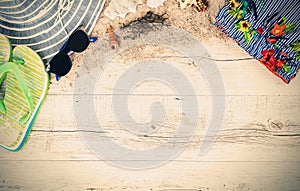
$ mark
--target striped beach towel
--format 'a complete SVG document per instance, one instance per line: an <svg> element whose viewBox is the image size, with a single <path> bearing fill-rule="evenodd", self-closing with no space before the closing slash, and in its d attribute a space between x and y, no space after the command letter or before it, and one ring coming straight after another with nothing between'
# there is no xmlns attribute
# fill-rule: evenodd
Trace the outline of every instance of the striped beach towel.
<svg viewBox="0 0 300 191"><path fill-rule="evenodd" d="M300 26L300 0L247 0L230 0L230 2L221 9L217 15L215 24L223 32L233 39L252 56L263 64L273 73L287 83L295 77L300 66L299 52Z"/></svg>

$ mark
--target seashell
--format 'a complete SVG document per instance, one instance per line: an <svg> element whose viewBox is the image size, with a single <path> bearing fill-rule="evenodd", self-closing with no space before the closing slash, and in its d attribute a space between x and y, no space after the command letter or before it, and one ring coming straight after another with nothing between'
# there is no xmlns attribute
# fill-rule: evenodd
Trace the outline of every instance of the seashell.
<svg viewBox="0 0 300 191"><path fill-rule="evenodd" d="M107 32L109 39L110 46L112 50L118 49L119 48L119 44L114 34L114 32L111 26L112 25L109 25L107 31Z"/></svg>
<svg viewBox="0 0 300 191"><path fill-rule="evenodd" d="M151 8L156 8L163 5L163 3L167 0L148 0L147 3L147 5Z"/></svg>
<svg viewBox="0 0 300 191"><path fill-rule="evenodd" d="M178 2L179 7L182 9L184 9L191 6L195 7L198 11L205 11L207 9L208 5L207 1L205 0L177 0Z"/></svg>
<svg viewBox="0 0 300 191"><path fill-rule="evenodd" d="M136 12L136 6L143 3L143 0L112 0L107 8L104 12L104 15L108 17L113 20L117 17L125 18L126 14L132 12Z"/></svg>

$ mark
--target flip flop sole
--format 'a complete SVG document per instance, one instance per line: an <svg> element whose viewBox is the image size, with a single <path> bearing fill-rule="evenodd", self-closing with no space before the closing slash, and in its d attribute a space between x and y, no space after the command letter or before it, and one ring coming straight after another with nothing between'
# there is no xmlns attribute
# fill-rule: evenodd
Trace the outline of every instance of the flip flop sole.
<svg viewBox="0 0 300 191"><path fill-rule="evenodd" d="M31 49L25 46L17 46L13 51L14 58L21 58L25 61L24 65L18 65L20 71L26 83L32 98L34 106L34 109L28 121L24 124L19 121L28 111L28 106L27 101L22 91L19 87L19 84L14 75L10 73L7 74L6 83L6 90L4 99L4 103L7 111L5 115L0 115L0 145L6 149L12 151L16 151L20 150L26 141L39 110L48 90L49 82L49 77L45 70L44 64L42 60L37 53L36 53Z"/></svg>

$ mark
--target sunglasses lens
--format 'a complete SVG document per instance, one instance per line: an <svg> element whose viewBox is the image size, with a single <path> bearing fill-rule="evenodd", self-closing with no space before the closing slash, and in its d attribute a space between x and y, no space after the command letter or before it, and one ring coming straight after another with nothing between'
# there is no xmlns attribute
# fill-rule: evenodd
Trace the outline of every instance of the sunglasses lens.
<svg viewBox="0 0 300 191"><path fill-rule="evenodd" d="M75 52L81 52L85 50L88 46L90 42L89 39L88 35L83 31L82 30L78 30L72 34L69 39L68 43L67 47L68 45L69 50L71 50Z"/></svg>
<svg viewBox="0 0 300 191"><path fill-rule="evenodd" d="M59 53L53 57L49 64L50 64L50 72L56 74L60 76L64 76L65 75L71 70L72 64L72 63L69 57L66 53L61 52Z"/></svg>

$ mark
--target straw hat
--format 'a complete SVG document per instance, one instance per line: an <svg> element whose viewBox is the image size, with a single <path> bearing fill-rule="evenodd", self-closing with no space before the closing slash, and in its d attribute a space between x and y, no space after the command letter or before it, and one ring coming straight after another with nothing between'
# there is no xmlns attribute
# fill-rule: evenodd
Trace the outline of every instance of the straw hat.
<svg viewBox="0 0 300 191"><path fill-rule="evenodd" d="M47 64L53 56L58 52L71 33L81 25L85 27L86 32L90 34L101 12L105 2L105 0L90 0L86 1L82 0L0 0L0 33L4 34L9 38L10 38L13 45L27 45L38 53Z"/></svg>

